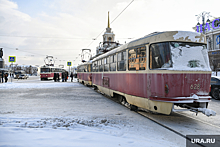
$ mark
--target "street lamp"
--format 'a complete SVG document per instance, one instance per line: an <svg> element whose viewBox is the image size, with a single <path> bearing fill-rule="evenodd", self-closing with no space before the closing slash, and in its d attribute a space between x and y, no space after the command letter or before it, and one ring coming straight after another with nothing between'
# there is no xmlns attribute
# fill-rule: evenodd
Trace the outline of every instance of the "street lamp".
<svg viewBox="0 0 220 147"><path fill-rule="evenodd" d="M206 34L205 33L205 29L206 27L210 28L209 25L210 22L209 17L213 17L209 14L211 12L207 12L205 11L201 13L198 15L194 15L197 16L197 22L198 20L197 27L197 32L199 32L199 25L200 27L200 33ZM202 24L199 23L199 20L201 16L202 18ZM208 18L206 22L206 25L205 22L205 17L207 14L207 18ZM203 26L205 25L205 27Z"/></svg>

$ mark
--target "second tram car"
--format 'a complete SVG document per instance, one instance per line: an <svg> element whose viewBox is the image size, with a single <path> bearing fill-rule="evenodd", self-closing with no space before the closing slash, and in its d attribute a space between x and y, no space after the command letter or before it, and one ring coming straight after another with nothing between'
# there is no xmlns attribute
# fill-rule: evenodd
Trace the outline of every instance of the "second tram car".
<svg viewBox="0 0 220 147"><path fill-rule="evenodd" d="M86 85L91 86L92 86L92 63L88 62L86 62L83 64L78 66L77 69L77 77L79 82Z"/></svg>
<svg viewBox="0 0 220 147"><path fill-rule="evenodd" d="M105 94L111 96L116 96L120 98L121 102L128 102L130 105L132 110L135 110L139 107L155 112L169 115L173 111L188 111L201 112L208 116L215 115L214 111L207 109L209 103L211 98L209 95L211 72L206 45L205 35L194 32L178 31L169 31L167 32L163 32L153 33L139 39L130 42L124 45L110 51L93 59L92 64L92 84Z"/></svg>
<svg viewBox="0 0 220 147"><path fill-rule="evenodd" d="M40 79L43 80L53 80L54 76L54 73L58 73L59 75L60 80L62 75L63 69L57 67L47 66L42 66L40 69Z"/></svg>

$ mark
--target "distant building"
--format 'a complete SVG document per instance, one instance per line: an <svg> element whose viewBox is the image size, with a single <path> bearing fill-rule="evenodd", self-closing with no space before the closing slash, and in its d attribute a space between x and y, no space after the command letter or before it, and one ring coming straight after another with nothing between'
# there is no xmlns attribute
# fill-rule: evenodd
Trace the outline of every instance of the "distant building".
<svg viewBox="0 0 220 147"><path fill-rule="evenodd" d="M96 49L96 56L97 56L104 53L117 47L121 45L117 42L115 42L115 34L111 31L109 17L109 11L108 13L108 23L105 33L103 35L103 42L100 42L99 46Z"/></svg>
<svg viewBox="0 0 220 147"><path fill-rule="evenodd" d="M219 18L215 18L205 24L198 25L195 27L192 28L198 32L203 33L206 35L207 45L208 52L209 56L210 65L213 71L220 70L220 16Z"/></svg>

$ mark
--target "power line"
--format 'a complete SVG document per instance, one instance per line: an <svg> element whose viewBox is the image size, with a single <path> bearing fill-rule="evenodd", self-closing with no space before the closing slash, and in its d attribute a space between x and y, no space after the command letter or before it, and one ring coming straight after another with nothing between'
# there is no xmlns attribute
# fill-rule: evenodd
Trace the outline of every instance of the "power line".
<svg viewBox="0 0 220 147"><path fill-rule="evenodd" d="M1 46L1 47L13 50L24 52L34 54L35 55L46 56L49 54L46 55L35 53L27 51L22 49L22 50L17 48L13 48L4 46ZM76 55L68 55L70 56L62 55L52 55L55 56L60 56L58 57L62 56L61 57L65 56L66 57L71 57L69 56L74 57L79 57ZM59 50L60 50L60 49L59 48ZM33 56L32 55L32 57L33 57Z"/></svg>
<svg viewBox="0 0 220 147"><path fill-rule="evenodd" d="M13 48L4 46L1 47L9 49L14 50L15 50L28 53L34 54L42 56L46 56L46 55L35 53L27 51L22 50L17 48Z"/></svg>
<svg viewBox="0 0 220 147"><path fill-rule="evenodd" d="M71 38L59 37L50 37L36 36L25 36L11 35L0 35L0 36L7 37L13 37L26 38L33 38L46 39L86 39L91 40L91 38L75 38L69 37Z"/></svg>
<svg viewBox="0 0 220 147"><path fill-rule="evenodd" d="M116 16L117 17L112 20L114 21L110 21L112 22L109 24L111 24L124 12L131 4L134 0L132 0L120 13ZM101 31L97 37L93 39L93 41L86 47L88 48L94 41L94 40L98 40L97 39L105 30L105 29Z"/></svg>

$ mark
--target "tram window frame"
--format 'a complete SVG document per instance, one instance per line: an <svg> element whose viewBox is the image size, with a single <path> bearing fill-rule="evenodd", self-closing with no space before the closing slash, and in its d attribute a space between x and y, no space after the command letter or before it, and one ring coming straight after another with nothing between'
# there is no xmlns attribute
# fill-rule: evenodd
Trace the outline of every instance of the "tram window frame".
<svg viewBox="0 0 220 147"><path fill-rule="evenodd" d="M87 72L87 65L83 65L83 72Z"/></svg>
<svg viewBox="0 0 220 147"><path fill-rule="evenodd" d="M105 57L107 58L104 58L104 72L108 72L109 70L109 61L108 63L109 57Z"/></svg>
<svg viewBox="0 0 220 147"><path fill-rule="evenodd" d="M87 64L87 72L91 72L92 70L92 64Z"/></svg>
<svg viewBox="0 0 220 147"><path fill-rule="evenodd" d="M170 46L170 42L161 42L159 43L155 43L150 45L149 50L149 56L150 54L149 61L149 68L152 70L159 70L163 69L163 65L164 65L170 61L171 61L170 69L173 65L172 64L172 59ZM156 51L155 51L156 49L154 48L160 48ZM169 51L165 54L165 50ZM164 46L165 44L166 48L164 48ZM153 51L154 49L154 55L153 53L152 49ZM169 61L166 61L164 60L168 60L169 58ZM156 46L157 45L159 46Z"/></svg>
<svg viewBox="0 0 220 147"><path fill-rule="evenodd" d="M99 62L100 63L99 68L99 72L103 72L103 65L105 65L101 62L103 62L103 59L100 59Z"/></svg>
<svg viewBox="0 0 220 147"><path fill-rule="evenodd" d="M116 71L116 54L112 54L114 55L110 55L109 58L109 71L111 72Z"/></svg>
<svg viewBox="0 0 220 147"><path fill-rule="evenodd" d="M133 71L146 70L146 59L147 55L146 46L139 46L141 47L133 48L128 50L128 70L130 71L135 70ZM130 51L133 50L134 53L132 55ZM130 66L131 64L131 68Z"/></svg>
<svg viewBox="0 0 220 147"><path fill-rule="evenodd" d="M128 51L124 50L120 52L118 52L117 57L117 71L126 71L126 64L127 66L126 59L127 61L126 56L127 53L126 52Z"/></svg>
<svg viewBox="0 0 220 147"><path fill-rule="evenodd" d="M92 72L95 72L96 70L96 65L94 61L92 64L93 65L92 68Z"/></svg>

